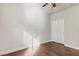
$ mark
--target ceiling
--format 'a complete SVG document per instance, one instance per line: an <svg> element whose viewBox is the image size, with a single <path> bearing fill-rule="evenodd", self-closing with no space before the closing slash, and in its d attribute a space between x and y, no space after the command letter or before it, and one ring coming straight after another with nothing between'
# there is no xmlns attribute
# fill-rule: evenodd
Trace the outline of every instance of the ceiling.
<svg viewBox="0 0 79 59"><path fill-rule="evenodd" d="M61 11L68 8L72 7L79 4L75 3L56 3L57 6L56 7L51 9L52 11L51 12L53 13Z"/></svg>
<svg viewBox="0 0 79 59"><path fill-rule="evenodd" d="M46 10L49 11L51 13L55 13L63 10L74 6L79 4L77 3L56 3L56 7L52 7L52 6L53 5L49 4L46 6L42 8L48 9ZM43 2L42 6L44 4Z"/></svg>

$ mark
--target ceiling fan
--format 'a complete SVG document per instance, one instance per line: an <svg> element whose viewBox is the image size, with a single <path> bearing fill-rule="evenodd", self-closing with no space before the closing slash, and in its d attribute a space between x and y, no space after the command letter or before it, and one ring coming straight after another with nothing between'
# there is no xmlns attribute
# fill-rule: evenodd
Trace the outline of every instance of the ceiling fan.
<svg viewBox="0 0 79 59"><path fill-rule="evenodd" d="M56 7L56 4L54 3L52 3L50 4L54 7ZM46 3L41 7L44 7L50 3Z"/></svg>

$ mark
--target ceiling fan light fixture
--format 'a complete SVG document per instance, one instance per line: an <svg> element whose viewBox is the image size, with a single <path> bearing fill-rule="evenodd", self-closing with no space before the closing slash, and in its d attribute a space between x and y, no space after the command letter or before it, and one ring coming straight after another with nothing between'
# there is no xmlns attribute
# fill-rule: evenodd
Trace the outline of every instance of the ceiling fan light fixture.
<svg viewBox="0 0 79 59"><path fill-rule="evenodd" d="M50 4L54 7L56 7L56 4L54 3L46 3L41 7L45 7L47 4Z"/></svg>

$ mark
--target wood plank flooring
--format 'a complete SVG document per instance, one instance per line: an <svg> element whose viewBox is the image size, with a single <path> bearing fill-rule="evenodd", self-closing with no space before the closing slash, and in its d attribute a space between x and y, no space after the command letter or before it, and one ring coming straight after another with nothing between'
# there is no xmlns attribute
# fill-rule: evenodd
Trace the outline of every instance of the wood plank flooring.
<svg viewBox="0 0 79 59"><path fill-rule="evenodd" d="M37 49L36 52L32 55L37 56L79 56L79 50L74 49L64 46L64 44L62 44L54 42L49 42L41 44L40 43L39 49L38 47L38 51ZM8 54L2 56L27 56L27 51L28 49L27 48L19 51L18 51ZM37 48L36 46L35 48ZM33 51L34 51L34 50L33 49ZM30 51L29 50L29 52L30 52Z"/></svg>

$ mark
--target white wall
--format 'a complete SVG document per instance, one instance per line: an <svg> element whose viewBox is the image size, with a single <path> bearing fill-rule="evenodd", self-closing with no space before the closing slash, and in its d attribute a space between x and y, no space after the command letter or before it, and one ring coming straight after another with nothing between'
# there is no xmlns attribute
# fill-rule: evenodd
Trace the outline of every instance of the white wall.
<svg viewBox="0 0 79 59"><path fill-rule="evenodd" d="M75 48L79 49L79 5L75 5L77 6L74 6L70 8L69 8L57 13L54 14L56 15L60 15L58 16L64 19L64 41L65 45Z"/></svg>
<svg viewBox="0 0 79 59"><path fill-rule="evenodd" d="M21 21L23 26L24 26L27 31L32 35L33 35L34 39L35 38L39 37L39 39L36 39L40 42L43 42L51 40L50 39L50 18L49 11L45 10L45 8L43 8L41 4L34 3L30 3L28 4L23 4L24 8L24 17L25 19Z"/></svg>
<svg viewBox="0 0 79 59"><path fill-rule="evenodd" d="M36 41L38 37L38 41L42 43L42 42L49 41L50 39L50 26L49 15L47 11L46 12L44 8L39 5L41 4L0 4L0 54L4 54L10 52L10 51L13 52L13 51L19 49L24 48L26 47L27 49L29 45L30 46L32 43L32 35L34 40L36 37Z"/></svg>
<svg viewBox="0 0 79 59"><path fill-rule="evenodd" d="M16 50L17 49L26 47L27 49L27 46L25 46L24 41L24 35L22 29L22 28L18 22L17 19L18 21L21 17L20 10L21 12L21 6L18 4L0 4L1 9L0 7L1 12L0 15L1 13L0 26L0 54L5 53L10 50Z"/></svg>

